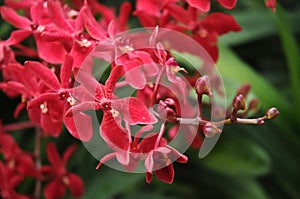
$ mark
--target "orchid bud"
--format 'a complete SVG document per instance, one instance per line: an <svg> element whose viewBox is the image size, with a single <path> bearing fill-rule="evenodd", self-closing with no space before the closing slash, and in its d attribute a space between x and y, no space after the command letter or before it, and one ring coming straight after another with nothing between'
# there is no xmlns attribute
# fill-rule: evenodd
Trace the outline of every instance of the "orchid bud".
<svg viewBox="0 0 300 199"><path fill-rule="evenodd" d="M245 97L247 97L247 95L248 95L251 88L251 85L249 84L245 84L243 85L238 89L237 94L241 94Z"/></svg>
<svg viewBox="0 0 300 199"><path fill-rule="evenodd" d="M160 100L158 108L158 111L161 116L166 118L167 120L168 121L173 122L177 122L176 117L176 105L175 101L171 98L168 98L164 100L165 101Z"/></svg>
<svg viewBox="0 0 300 199"><path fill-rule="evenodd" d="M218 133L220 133L223 131L216 126L209 122L205 124L203 128L203 132L206 137L212 137Z"/></svg>
<svg viewBox="0 0 300 199"><path fill-rule="evenodd" d="M196 91L199 96L206 95L210 96L210 97L212 96L211 87L208 77L208 76L205 75L197 79L196 83L195 84Z"/></svg>
<svg viewBox="0 0 300 199"><path fill-rule="evenodd" d="M240 110L246 110L246 105L245 98L242 94L238 94L234 99L232 105L234 109L234 112L236 112Z"/></svg>
<svg viewBox="0 0 300 199"><path fill-rule="evenodd" d="M252 112L256 112L258 108L259 102L260 101L256 98L255 98L251 100L248 106L248 109L254 111Z"/></svg>
<svg viewBox="0 0 300 199"><path fill-rule="evenodd" d="M279 114L279 112L277 108L273 107L274 108L271 108L267 111L265 115L267 118L268 119L272 119L276 118Z"/></svg>

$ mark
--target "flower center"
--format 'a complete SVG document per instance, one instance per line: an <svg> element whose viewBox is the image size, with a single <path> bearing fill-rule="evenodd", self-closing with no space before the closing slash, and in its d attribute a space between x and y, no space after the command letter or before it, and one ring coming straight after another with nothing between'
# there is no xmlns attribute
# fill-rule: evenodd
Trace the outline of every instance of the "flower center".
<svg viewBox="0 0 300 199"><path fill-rule="evenodd" d="M48 112L47 103L47 102L42 103L44 104L40 104L40 108L42 113L45 114Z"/></svg>
<svg viewBox="0 0 300 199"><path fill-rule="evenodd" d="M73 96L69 96L67 99L67 103L68 101L70 105L73 106L76 104L76 100Z"/></svg>

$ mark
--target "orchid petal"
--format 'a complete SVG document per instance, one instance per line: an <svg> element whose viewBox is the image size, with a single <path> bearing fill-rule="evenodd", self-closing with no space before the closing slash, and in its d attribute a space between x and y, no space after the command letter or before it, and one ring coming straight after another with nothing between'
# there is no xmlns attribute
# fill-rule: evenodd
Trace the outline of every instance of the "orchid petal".
<svg viewBox="0 0 300 199"><path fill-rule="evenodd" d="M210 9L210 0L187 0L187 2L188 2L190 6L194 7L204 12L208 12Z"/></svg>
<svg viewBox="0 0 300 199"><path fill-rule="evenodd" d="M27 18L19 15L16 11L9 7L5 6L1 6L0 10L1 12L1 17L6 21L13 25L15 27L21 29L25 29L30 30L31 21Z"/></svg>
<svg viewBox="0 0 300 199"><path fill-rule="evenodd" d="M54 137L58 137L60 135L62 128L62 118L56 118L52 117L50 113L45 113L47 114L41 113L40 113L41 115L40 124L43 131L49 134ZM59 109L61 109L61 107L58 107L58 111L63 112Z"/></svg>
<svg viewBox="0 0 300 199"><path fill-rule="evenodd" d="M169 164L169 165L155 171L156 176L161 180L166 183L171 184L172 184L172 183L174 179L174 171L173 164Z"/></svg>
<svg viewBox="0 0 300 199"><path fill-rule="evenodd" d="M160 11L160 7L159 2L153 1L138 0L136 4L136 10L142 13L146 13L150 15L151 16L160 17L161 15Z"/></svg>
<svg viewBox="0 0 300 199"><path fill-rule="evenodd" d="M66 127L72 136L80 140L85 142L90 140L93 134L92 119L90 116L84 113L76 113L78 114L74 114L73 117L64 117L63 120Z"/></svg>
<svg viewBox="0 0 300 199"><path fill-rule="evenodd" d="M55 74L47 67L38 62L32 61L26 61L25 63L25 67L29 68L35 75L39 76L42 81L48 86L55 91L59 90L61 87L61 86Z"/></svg>
<svg viewBox="0 0 300 199"><path fill-rule="evenodd" d="M118 80L124 73L123 67L118 65L113 68L112 69L110 75L106 81L105 85L106 87L106 95L107 99L111 99L112 94L116 84Z"/></svg>
<svg viewBox="0 0 300 199"><path fill-rule="evenodd" d="M77 145L71 145L71 147L70 145L64 153L62 159L65 165L68 161L68 160L72 154L73 154L77 147Z"/></svg>
<svg viewBox="0 0 300 199"><path fill-rule="evenodd" d="M84 184L82 180L78 175L71 173L68 174L69 182L70 182L69 186L71 193L72 196L76 198L78 198L82 196L84 192Z"/></svg>
<svg viewBox="0 0 300 199"><path fill-rule="evenodd" d="M7 46L14 45L19 44L19 43L31 35L33 33L29 30L16 30L12 32L9 38L5 41L4 40L5 45L9 45Z"/></svg>
<svg viewBox="0 0 300 199"><path fill-rule="evenodd" d="M98 23L95 19L90 11L91 10L85 9L83 13L83 17L86 29L90 36L99 41L102 41L108 38L105 34L105 33L102 27Z"/></svg>
<svg viewBox="0 0 300 199"><path fill-rule="evenodd" d="M149 134L143 138L143 139L138 146L139 149L141 153L149 153L149 154L153 152L150 152L154 150L154 148L158 135L158 133L152 133L150 134Z"/></svg>
<svg viewBox="0 0 300 199"><path fill-rule="evenodd" d="M67 55L67 51L65 47L62 42L58 41L52 42L43 41L41 37L41 35L35 34L35 40L36 42L39 55L40 58L45 60L51 63L55 64L59 64L63 63L63 60L66 53Z"/></svg>
<svg viewBox="0 0 300 199"><path fill-rule="evenodd" d="M70 55L67 54L65 57L63 65L61 67L60 77L61 85L63 88L68 88L69 86L71 75L72 71L73 59Z"/></svg>
<svg viewBox="0 0 300 199"><path fill-rule="evenodd" d="M165 6L165 9L168 10L168 11L173 18L179 22L183 22L181 23L188 25L191 20L192 22L192 16L190 16L190 14L182 7L174 3L170 4L166 4Z"/></svg>
<svg viewBox="0 0 300 199"><path fill-rule="evenodd" d="M83 70L79 70L77 73L76 80L77 81L83 85L88 93L89 93L91 97L98 99L100 99L104 97L105 95L105 87L101 84L99 84L93 76L89 73Z"/></svg>
<svg viewBox="0 0 300 199"><path fill-rule="evenodd" d="M83 102L77 105L71 107L66 111L65 116L68 117L72 117L74 115L79 113L83 111L90 110L95 110L98 105L99 107L99 104L95 102L87 101L85 102Z"/></svg>
<svg viewBox="0 0 300 199"><path fill-rule="evenodd" d="M44 195L46 199L61 198L63 198L65 194L66 190L66 188L61 179L56 179L52 181L45 187L44 191Z"/></svg>
<svg viewBox="0 0 300 199"><path fill-rule="evenodd" d="M145 27L155 27L157 25L156 18L142 11L136 10L133 14L138 17L139 20L141 24Z"/></svg>
<svg viewBox="0 0 300 199"><path fill-rule="evenodd" d="M152 180L153 175L152 172L146 172L146 182L149 184Z"/></svg>
<svg viewBox="0 0 300 199"><path fill-rule="evenodd" d="M117 151L124 151L122 152L129 150L130 144L129 138L124 128L123 128L118 124L114 118L111 113L104 112L104 114L100 128L100 134L102 137L107 143L111 148Z"/></svg>
<svg viewBox="0 0 300 199"><path fill-rule="evenodd" d="M126 25L128 21L128 19L132 9L132 6L130 2L125 2L121 4L120 11L119 20L118 22L119 28L124 29L125 29Z"/></svg>
<svg viewBox="0 0 300 199"><path fill-rule="evenodd" d="M129 164L130 158L129 150L125 151L117 151L116 154L116 158L120 164L125 165L125 166Z"/></svg>
<svg viewBox="0 0 300 199"><path fill-rule="evenodd" d="M147 174L148 173L152 173L152 172L154 165L153 155L153 151L151 151L148 155L146 159L145 160L144 165L146 169Z"/></svg>
<svg viewBox="0 0 300 199"><path fill-rule="evenodd" d="M46 93L42 94L32 100L28 103L27 108L29 110L36 108L39 108L41 104L44 104L42 103L47 102L59 100L57 93Z"/></svg>
<svg viewBox="0 0 300 199"><path fill-rule="evenodd" d="M237 0L218 0L219 3L224 7L228 9L233 9L235 6L237 2Z"/></svg>
<svg viewBox="0 0 300 199"><path fill-rule="evenodd" d="M31 6L30 9L30 15L33 22L37 24L41 19L43 15L43 1L38 1L32 5L29 6Z"/></svg>
<svg viewBox="0 0 300 199"><path fill-rule="evenodd" d="M172 154L172 161L176 161L175 160L180 163L187 163L188 159L188 157L182 154L178 151L172 147L171 146L167 146L167 148L168 148L172 151L170 151Z"/></svg>
<svg viewBox="0 0 300 199"><path fill-rule="evenodd" d="M208 32L215 32L219 35L225 34L231 31L233 31L237 32L241 30L241 28L235 19L230 15L222 13L216 12L209 15L201 21L201 26L205 28Z"/></svg>
<svg viewBox="0 0 300 199"><path fill-rule="evenodd" d="M61 159L55 144L53 143L49 143L46 148L46 151L48 159L51 164L56 167L56 166L60 166L63 163Z"/></svg>
<svg viewBox="0 0 300 199"><path fill-rule="evenodd" d="M152 124L157 122L157 120L154 116L144 104L140 99L133 97L126 97L128 98L123 98L119 100L113 100L112 103L113 108L114 108L122 113L125 121L132 125L139 124Z"/></svg>
<svg viewBox="0 0 300 199"><path fill-rule="evenodd" d="M141 67L136 67L134 68L133 68L129 71L125 73L125 78L128 83L134 88L139 89L143 89L147 82L145 75L142 70ZM138 74L140 75L135 75Z"/></svg>
<svg viewBox="0 0 300 199"><path fill-rule="evenodd" d="M68 33L73 33L74 29L71 25L66 19L63 12L62 7L58 1L49 1L47 2L50 19L54 22L54 24L63 30L70 32Z"/></svg>

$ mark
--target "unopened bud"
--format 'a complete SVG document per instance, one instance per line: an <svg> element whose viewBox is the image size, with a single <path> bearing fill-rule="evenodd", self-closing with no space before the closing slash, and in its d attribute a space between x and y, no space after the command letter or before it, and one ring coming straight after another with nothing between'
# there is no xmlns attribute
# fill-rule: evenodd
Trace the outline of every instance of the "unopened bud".
<svg viewBox="0 0 300 199"><path fill-rule="evenodd" d="M216 126L209 122L205 124L203 128L203 132L206 137L212 137L217 134L222 132L223 131Z"/></svg>
<svg viewBox="0 0 300 199"><path fill-rule="evenodd" d="M207 95L211 97L212 96L211 87L208 77L205 75L197 79L196 84L195 82L195 86L197 94L201 96L202 95Z"/></svg>
<svg viewBox="0 0 300 199"><path fill-rule="evenodd" d="M232 105L234 109L235 113L236 112L240 110L244 110L245 112L246 108L246 104L244 96L242 94L238 94L234 99Z"/></svg>
<svg viewBox="0 0 300 199"><path fill-rule="evenodd" d="M158 108L158 113L159 113L161 117L166 118L166 120L172 122L176 122L176 104L174 100L170 98L168 98L164 100L165 101L160 100Z"/></svg>
<svg viewBox="0 0 300 199"><path fill-rule="evenodd" d="M238 94L236 95L241 94L245 97L247 97L248 94L251 88L251 85L249 84L245 84L243 85L238 89L237 93Z"/></svg>
<svg viewBox="0 0 300 199"><path fill-rule="evenodd" d="M272 119L276 118L279 114L279 112L277 108L273 107L271 108L267 111L265 115L267 118L268 119Z"/></svg>
<svg viewBox="0 0 300 199"><path fill-rule="evenodd" d="M258 108L259 102L260 101L256 98L255 98L250 101L248 109L254 111L252 112L256 112Z"/></svg>

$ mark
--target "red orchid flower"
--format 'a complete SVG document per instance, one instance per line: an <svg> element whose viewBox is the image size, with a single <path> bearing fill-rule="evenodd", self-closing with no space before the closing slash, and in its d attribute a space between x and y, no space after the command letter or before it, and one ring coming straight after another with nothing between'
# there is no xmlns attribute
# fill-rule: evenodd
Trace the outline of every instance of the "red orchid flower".
<svg viewBox="0 0 300 199"><path fill-rule="evenodd" d="M227 14L221 13L212 13L199 22L198 22L196 27L192 30L194 34L193 35L192 37L202 45L207 51L215 62L217 61L218 57L218 53L217 42L218 36L225 34L231 31L237 32L241 30L241 28L233 17Z"/></svg>
<svg viewBox="0 0 300 199"><path fill-rule="evenodd" d="M15 171L11 169L7 166L0 162L0 174L1 178L0 183L0 197L1 195L3 199L15 198L13 199L29 199L30 197L16 193L15 189L21 182L23 180L23 176L14 172Z"/></svg>
<svg viewBox="0 0 300 199"><path fill-rule="evenodd" d="M47 166L43 166L41 170L45 178L52 181L48 184L47 184L44 190L44 194L46 199L54 199L63 198L65 194L67 188L69 188L73 197L79 197L83 195L84 189L84 184L79 176L66 170L66 165L68 160L75 149L75 145L70 146L63 154L62 158L60 158L59 154L56 147L54 143L48 143L46 150L49 161L51 165Z"/></svg>
<svg viewBox="0 0 300 199"><path fill-rule="evenodd" d="M77 76L78 80L90 93L94 100L92 101L87 101L72 107L67 111L66 116L89 109L96 110L102 109L104 113L100 128L100 134L107 143L109 147L118 152L117 154L118 160L124 164L128 163L128 152L131 140L129 133L121 125L121 113L123 117L123 120L130 125L155 123L157 120L149 111L147 107L138 98L132 97L117 99L113 95L113 91L119 78L124 74L123 66L115 66L112 70L104 86L96 81L92 76L88 75L84 72L79 72Z"/></svg>
<svg viewBox="0 0 300 199"><path fill-rule="evenodd" d="M88 0L91 9L94 14L101 14L102 18L99 20L98 24L101 24L102 28L107 29L108 31L108 35L112 36L128 29L127 27L128 21L132 8L132 6L130 2L123 2L120 7L119 15L117 16L116 16L114 8L110 8L100 3L96 0ZM115 27L114 25L114 31L109 31L108 25L113 21L116 25ZM110 34L110 33L114 33L115 34ZM95 30L98 31L100 30Z"/></svg>
<svg viewBox="0 0 300 199"><path fill-rule="evenodd" d="M137 133L133 141L130 146L129 159L129 163L126 165L119 161L126 170L131 172L135 170L141 160L143 161L146 169L146 180L149 184L152 180L152 172L154 171L158 178L164 182L171 184L174 178L174 173L173 162L176 161L180 163L187 163L188 158L180 153L178 151L167 145L167 142L164 138L160 139L159 137L159 133L151 133L144 137L140 143L139 141L141 136L144 132L152 129L153 127L150 125L141 128ZM96 168L98 169L101 165L113 158L117 158L117 153L115 152L107 155L102 158Z"/></svg>
<svg viewBox="0 0 300 199"><path fill-rule="evenodd" d="M276 10L276 0L267 0L265 3L266 6L272 9L273 12L277 11Z"/></svg>
<svg viewBox="0 0 300 199"><path fill-rule="evenodd" d="M38 77L50 90L47 91L39 95L29 102L27 108L31 119L41 125L44 131L56 137L60 134L63 120L65 125L69 131L74 137L83 141L88 141L91 137L93 131L91 125L91 117L84 113L78 113L76 116L76 120L79 124L78 125L74 124L74 119L71 117L64 117L64 113L72 106L76 104L75 96L72 95L73 91L69 89L72 70L72 57L67 55L66 55L64 63L61 67L60 74L60 82L54 73L47 67L43 65L38 62L28 61L25 63L25 67ZM75 126L84 126L84 129L79 129ZM77 100L80 96L77 96Z"/></svg>
<svg viewBox="0 0 300 199"><path fill-rule="evenodd" d="M199 20L198 17L190 17L186 23L178 24L176 25L172 24L169 28L185 33L188 31L192 32L190 36L198 42L208 53L211 57L214 62L216 62L218 58L218 49L217 45L218 37L222 35L232 31L237 32L241 30L241 28L233 17L230 15L218 12L214 12ZM178 18L180 18L182 14L179 12ZM192 9L187 11L193 13Z"/></svg>
<svg viewBox="0 0 300 199"><path fill-rule="evenodd" d="M208 15L204 18L202 13L190 7L186 9L177 4L170 0L164 3L161 7L157 8L162 14L159 15L145 11L148 8L140 6L137 6L137 10L135 12L142 24L146 27L150 26L153 27L158 25L161 27L170 28L170 29L179 31L184 33L191 32L191 37L200 43L203 47L209 54L216 63L218 55L217 41L218 37L222 35L231 31L237 32L241 30L240 26L237 23L233 17L229 15L221 13L213 13ZM232 1L219 1L223 4L228 6L236 3L236 0ZM199 20L199 17L201 17L204 19ZM140 4L138 0L137 5ZM203 2L201 1L194 1L197 2ZM153 0L148 2L154 2Z"/></svg>
<svg viewBox="0 0 300 199"><path fill-rule="evenodd" d="M120 57L116 58L115 63L118 65L122 65L124 69L125 73L125 79L129 84L131 86L134 88L141 89L146 85L148 77L152 77L157 75L159 71L159 69L152 59L149 53L145 51L139 50L134 50L120 56ZM136 74L140 74L141 75L136 75Z"/></svg>
<svg viewBox="0 0 300 199"><path fill-rule="evenodd" d="M30 6L30 19L24 16L19 15L15 10L7 6L1 6L1 14L4 19L18 29L23 30L25 35L29 36L29 34L33 34L36 42L39 57L51 63L62 63L63 58L67 51L66 47L61 42L57 41L46 41L41 38L41 34L45 31L51 32L51 31L55 30L51 24L50 25L49 16L43 5L44 1L40 0Z"/></svg>
<svg viewBox="0 0 300 199"><path fill-rule="evenodd" d="M180 163L186 163L188 160L188 158L169 146L164 146L166 147L160 147L151 151L150 152L146 160L145 159L146 175L146 180L149 184L152 180L152 172L154 171L157 177L164 182L170 184L173 182L174 176L174 170L172 162L175 160Z"/></svg>
<svg viewBox="0 0 300 199"><path fill-rule="evenodd" d="M32 156L29 154L20 149L18 145L14 140L12 136L4 132L0 132L0 153L2 153L3 154L6 165L13 171L18 174L22 176L27 176L38 177L38 172L35 167Z"/></svg>
<svg viewBox="0 0 300 199"><path fill-rule="evenodd" d="M59 1L48 1L47 7L49 15L53 24L56 27L54 31L44 31L41 35L41 39L48 41L58 41L61 43L66 43L71 48L67 50L73 58L73 67L81 67L82 63L89 53L95 48L96 42L95 38L92 37L95 35L88 34L85 32L85 28L89 32L90 28L90 24L95 20L90 10L86 1L84 3L79 12L73 10L76 14L74 15L75 19L72 19L68 13L72 13L72 9L68 10L64 9ZM97 32L97 39L101 38L101 40L105 39L104 31L100 27Z"/></svg>

